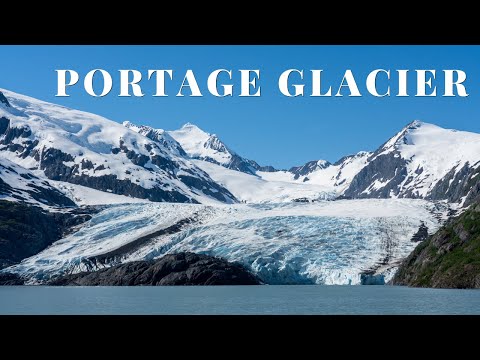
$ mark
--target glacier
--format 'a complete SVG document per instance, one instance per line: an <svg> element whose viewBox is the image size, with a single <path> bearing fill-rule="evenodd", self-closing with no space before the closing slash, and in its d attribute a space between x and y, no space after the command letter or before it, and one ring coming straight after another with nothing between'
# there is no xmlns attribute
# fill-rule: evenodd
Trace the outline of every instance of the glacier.
<svg viewBox="0 0 480 360"><path fill-rule="evenodd" d="M367 273L390 279L398 265L417 245L411 239L421 225L426 225L432 234L448 216L469 206L479 194L478 177L480 173L480 134L440 128L436 125L413 121L373 152L362 151L343 157L334 163L323 160L314 160L287 170L278 170L239 156L217 137L190 123L172 131L136 125L127 121L121 124L96 115L48 103L0 89L0 199L25 202L51 212L63 212L67 206L90 206L99 210L89 222L43 251L4 271L22 274L33 283L41 283L58 274L94 270L133 260L154 259L170 252L189 251L219 256L246 265L267 284L359 284L361 275Z"/></svg>
<svg viewBox="0 0 480 360"><path fill-rule="evenodd" d="M107 205L78 231L53 244L42 252L6 269L30 278L30 283L38 283L58 274L92 270L92 264L98 268L121 262L156 258L172 252L189 251L217 256L244 264L260 277L266 284L359 284L361 273L374 267L376 272L385 276L386 282L391 278L399 261L409 254L417 244L410 240L423 221L431 233L437 230L448 209L446 204L410 199L364 199L358 200L319 201L312 203L282 203L215 205L160 203L138 203ZM109 261L92 263L91 259L100 259L104 254L114 254ZM138 247L132 246L139 239L146 239ZM178 231L158 231L174 228ZM175 227L180 221L184 225Z"/></svg>

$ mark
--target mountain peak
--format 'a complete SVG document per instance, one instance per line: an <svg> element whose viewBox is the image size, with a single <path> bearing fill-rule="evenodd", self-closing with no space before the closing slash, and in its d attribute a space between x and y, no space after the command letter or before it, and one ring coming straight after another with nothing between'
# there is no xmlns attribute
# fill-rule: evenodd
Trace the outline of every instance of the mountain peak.
<svg viewBox="0 0 480 360"><path fill-rule="evenodd" d="M168 134L165 130L151 127L146 125L137 125L129 121L125 121L121 124L125 127L162 145L168 151L172 152L177 155L186 156L185 152L179 143Z"/></svg>
<svg viewBox="0 0 480 360"><path fill-rule="evenodd" d="M8 100L3 93L3 92L0 91L0 104L4 104L7 107L11 107L11 106Z"/></svg>
<svg viewBox="0 0 480 360"><path fill-rule="evenodd" d="M254 175L257 170L269 172L275 169L269 166L263 167L259 165L254 161L242 157L229 148L216 134L209 133L201 129L197 126L191 123L186 123L181 129L167 132L174 139L178 142L188 155L189 157L202 160L222 166L226 168Z"/></svg>
<svg viewBox="0 0 480 360"><path fill-rule="evenodd" d="M404 129L407 130L412 130L417 129L425 125L430 125L430 124L423 122L419 120L415 120L406 125Z"/></svg>
<svg viewBox="0 0 480 360"><path fill-rule="evenodd" d="M188 122L186 123L182 126L182 129L187 129L191 128L192 129L196 129L200 130L200 128L196 125L192 123Z"/></svg>
<svg viewBox="0 0 480 360"><path fill-rule="evenodd" d="M187 122L178 130L176 130L187 134L191 134L189 135L201 138L200 137L205 140L211 136L211 134L203 130L199 127L193 123Z"/></svg>
<svg viewBox="0 0 480 360"><path fill-rule="evenodd" d="M318 160L317 162L317 166L321 168L325 168L331 165L330 162L329 162L325 160Z"/></svg>
<svg viewBox="0 0 480 360"><path fill-rule="evenodd" d="M376 154L380 153L388 149L392 149L397 146L409 143L408 136L414 130L422 128L426 126L435 126L423 122L419 120L414 120L408 124L394 136L381 146L376 152Z"/></svg>
<svg viewBox="0 0 480 360"><path fill-rule="evenodd" d="M138 132L140 131L140 127L133 123L129 121L123 121L122 124L125 128L132 130L136 132Z"/></svg>

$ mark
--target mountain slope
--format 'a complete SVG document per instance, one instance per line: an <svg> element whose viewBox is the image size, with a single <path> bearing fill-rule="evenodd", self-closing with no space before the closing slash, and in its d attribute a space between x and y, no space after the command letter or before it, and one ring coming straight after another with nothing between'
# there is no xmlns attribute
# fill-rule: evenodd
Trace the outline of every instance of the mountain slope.
<svg viewBox="0 0 480 360"><path fill-rule="evenodd" d="M392 281L396 285L405 285L417 287L452 288L480 288L480 201L477 200L466 212L450 221L436 233L417 247L402 264Z"/></svg>
<svg viewBox="0 0 480 360"><path fill-rule="evenodd" d="M8 102L0 104L0 149L2 156L49 179L81 185L103 191L156 201L183 202L192 202L217 201L231 203L236 201L232 194L214 182L209 176L186 159L153 136L147 137L117 123L96 115L59 106L14 93L6 90L1 90Z"/></svg>
<svg viewBox="0 0 480 360"><path fill-rule="evenodd" d="M26 169L6 159L0 157L0 199L16 202L25 202L33 205L62 206L75 206L74 202L64 194L58 190L45 180L38 177Z"/></svg>
<svg viewBox="0 0 480 360"><path fill-rule="evenodd" d="M265 181L283 182L286 183L292 183L296 185L304 184L310 187L320 188L325 192L331 193L334 197L342 195L349 186L352 180L359 171L368 164L367 160L371 153L361 151L355 155L345 156L334 164L331 164L324 160L313 161L309 162L302 166L292 168L288 171L264 172L258 170L255 174Z"/></svg>
<svg viewBox="0 0 480 360"><path fill-rule="evenodd" d="M394 197L421 198L435 200L445 200L467 204L477 195L478 190L472 189L480 169L480 134L444 129L435 125L414 121L408 125L371 155L367 160L368 164L360 170L344 193L346 197L361 198L381 198Z"/></svg>
<svg viewBox="0 0 480 360"><path fill-rule="evenodd" d="M257 172L257 176L229 169L206 161L198 160L192 160L195 164L209 174L211 178L226 188L239 200L243 202L250 203L284 202L295 201L302 201L304 202L322 200L330 200L335 198L335 194L330 187L316 184L296 182L292 181L285 181L281 176L286 172ZM271 176L267 179L263 178L265 176ZM292 176L289 172L287 176Z"/></svg>
<svg viewBox="0 0 480 360"><path fill-rule="evenodd" d="M337 194L341 195L350 184L353 179L360 170L367 165L367 160L371 153L362 151L354 155L345 156L335 163L331 164L323 160L318 161L316 165L308 167L309 162L303 168L304 170L302 174L298 173L298 176L294 176L294 179L304 182L307 182L320 185L325 185L331 187ZM318 165L319 161L321 165Z"/></svg>
<svg viewBox="0 0 480 360"><path fill-rule="evenodd" d="M174 154L178 156L187 157L187 154L179 143L163 129L155 129L151 127L147 126L138 126L128 121L124 121L122 124L123 126L144 136L154 141L163 145L167 149Z"/></svg>
<svg viewBox="0 0 480 360"><path fill-rule="evenodd" d="M268 166L262 167L252 160L246 159L240 156L226 146L216 135L207 133L202 130L193 124L187 123L181 129L168 132L182 147L190 158L202 160L223 166L229 169L239 171L250 174L255 174L256 170L265 171L275 171L274 167Z"/></svg>
<svg viewBox="0 0 480 360"><path fill-rule="evenodd" d="M35 255L73 230L75 226L87 221L91 218L90 214L96 211L92 209L71 208L66 211L56 212L49 212L39 207L24 203L0 200L0 269L14 264L19 262L25 258Z"/></svg>

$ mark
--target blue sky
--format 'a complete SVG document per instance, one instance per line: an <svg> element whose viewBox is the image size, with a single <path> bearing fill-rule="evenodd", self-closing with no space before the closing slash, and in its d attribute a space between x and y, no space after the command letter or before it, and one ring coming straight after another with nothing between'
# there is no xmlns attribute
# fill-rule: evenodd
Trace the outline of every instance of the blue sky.
<svg viewBox="0 0 480 360"><path fill-rule="evenodd" d="M0 87L48 101L99 114L119 122L126 120L169 130L178 128L186 122L194 123L208 132L215 133L236 152L261 164L284 168L318 159L335 161L344 155L364 150L373 150L412 120L418 119L445 127L480 132L480 46L1 46ZM466 84L469 97L446 97L414 98L414 77L409 78L412 96L405 98L374 98L366 92L364 83L367 73L376 68L400 69L435 69L441 74L441 69L462 69L469 75ZM282 71L291 68L303 69L307 75L310 69L323 69L325 85L338 86L345 69L351 69L355 75L363 97L287 98L279 93L277 80ZM232 69L238 78L238 69L261 69L261 98L243 98L239 97L217 98L209 95L205 81L210 72L218 68ZM94 98L86 94L81 85L69 89L70 98L56 98L56 69L74 69L82 75L94 68L101 68L110 72L114 79L114 88L111 94L102 98ZM143 80L142 85L146 94L143 98L118 98L118 69L137 69L146 74L146 69L173 69L174 80L166 87L170 96L164 98L152 97L154 81ZM193 69L204 96L200 98L174 97L187 69ZM437 83L440 93L444 84L441 75ZM234 95L239 89L239 82L235 80ZM395 81L392 81L392 93L395 93Z"/></svg>

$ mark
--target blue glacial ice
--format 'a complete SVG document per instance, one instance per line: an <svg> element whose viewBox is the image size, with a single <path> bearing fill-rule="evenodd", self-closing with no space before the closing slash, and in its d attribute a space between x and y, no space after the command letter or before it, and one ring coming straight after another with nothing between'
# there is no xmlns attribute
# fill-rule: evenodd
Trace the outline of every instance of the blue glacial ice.
<svg viewBox="0 0 480 360"><path fill-rule="evenodd" d="M171 252L188 251L218 256L245 264L267 284L359 284L362 271L375 268L388 282L400 260L409 254L417 244L409 241L423 221L432 233L440 226L438 215L444 214L446 209L441 205L421 200L395 199L322 201L315 203L295 203L248 205L224 205L214 206L187 204L148 203L112 205L93 217L81 230L57 242L42 252L6 270L32 276L32 281L44 279L59 273L83 271L83 259L113 250L140 237L171 225L182 219L195 217L194 221L177 233L159 236L133 252L126 254L121 261L129 261L155 258Z"/></svg>

